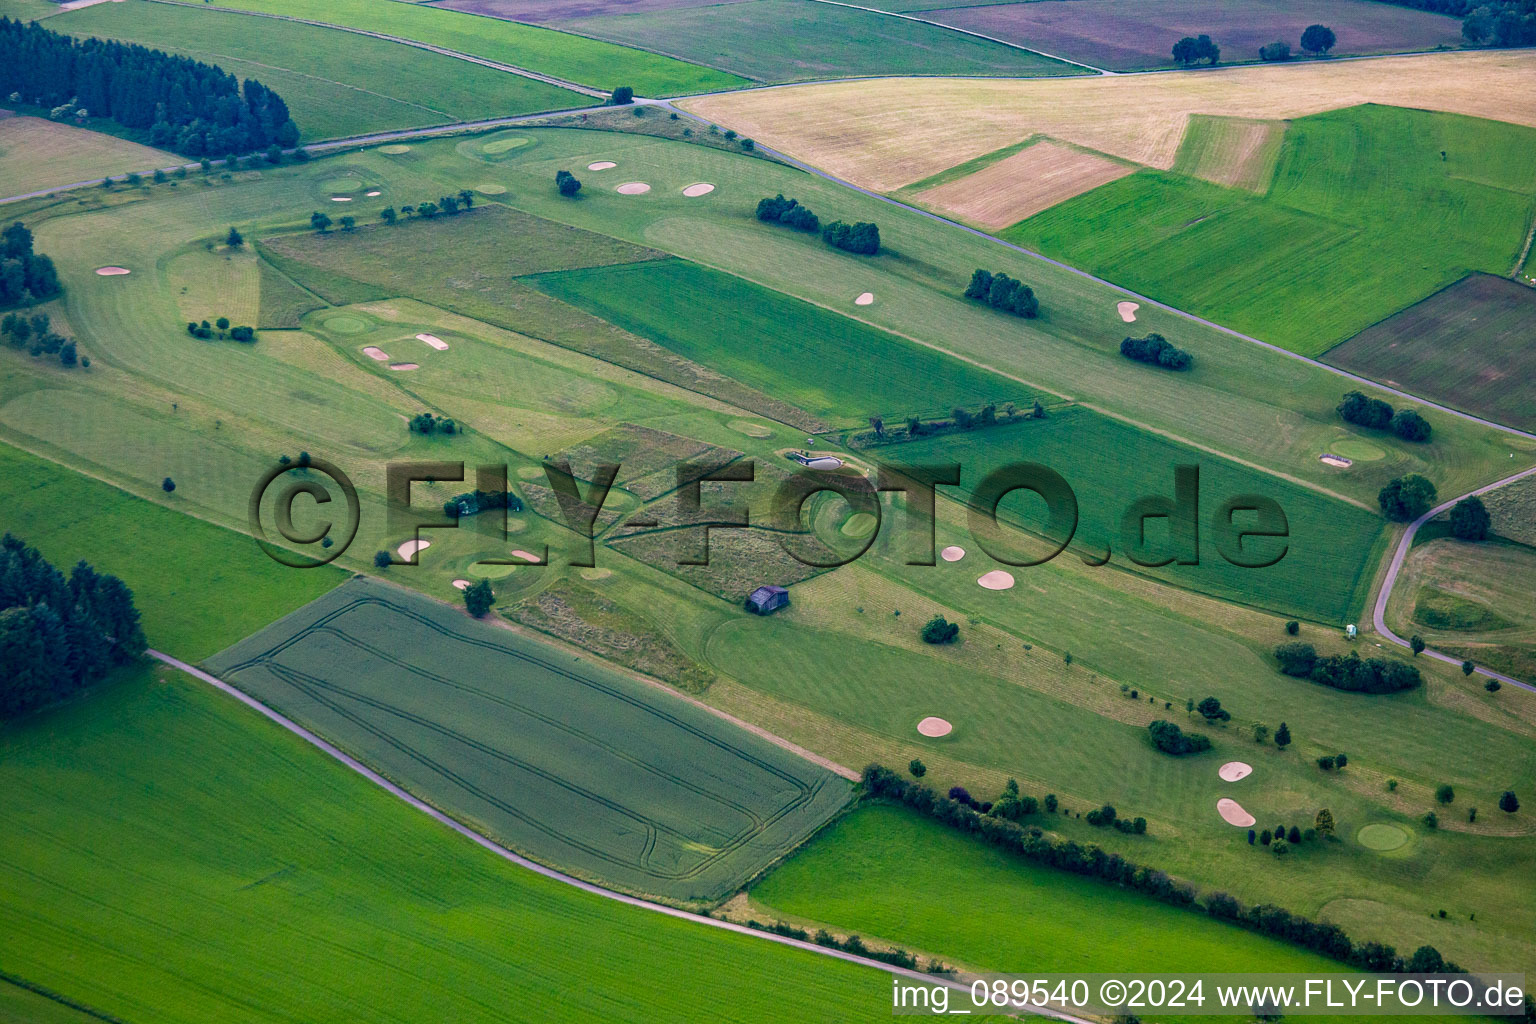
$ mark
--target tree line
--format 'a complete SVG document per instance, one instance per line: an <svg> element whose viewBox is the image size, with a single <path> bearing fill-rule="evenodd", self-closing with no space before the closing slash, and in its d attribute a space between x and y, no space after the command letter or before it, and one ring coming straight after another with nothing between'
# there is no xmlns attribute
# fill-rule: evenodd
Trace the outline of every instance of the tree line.
<svg viewBox="0 0 1536 1024"><path fill-rule="evenodd" d="M1125 337L1120 346L1120 352L1125 357L1148 364L1181 372L1191 367L1193 359L1189 353L1173 345L1160 334L1154 332L1143 338Z"/></svg>
<svg viewBox="0 0 1536 1024"><path fill-rule="evenodd" d="M1314 682L1347 692L1390 693L1417 688L1422 682L1420 672L1416 667L1399 662L1377 658L1362 659L1356 650L1346 655L1319 656L1312 644L1301 642L1289 642L1275 647L1274 654L1283 673L1294 677L1307 678Z"/></svg>
<svg viewBox="0 0 1536 1024"><path fill-rule="evenodd" d="M517 495L504 491L486 491L477 489L473 491L460 494L445 502L443 508L446 516L456 519L461 516L461 503L475 509L470 515L493 508L504 508L515 513L524 510L524 504Z"/></svg>
<svg viewBox="0 0 1536 1024"><path fill-rule="evenodd" d="M1148 724L1149 739L1157 750L1175 756L1181 756L1198 753L1211 749L1211 741L1201 734L1186 734L1176 723L1159 719Z"/></svg>
<svg viewBox="0 0 1536 1024"><path fill-rule="evenodd" d="M1003 273L994 274L984 269L977 268L964 292L964 297L982 302L994 308L1028 319L1036 318L1039 314L1039 301L1031 288Z"/></svg>
<svg viewBox="0 0 1536 1024"><path fill-rule="evenodd" d="M1417 443L1427 442L1432 436L1432 427L1416 410L1410 409L1395 411L1392 405L1383 400L1369 397L1358 391L1352 391L1345 394L1336 409L1341 418L1352 424L1375 430L1389 430L1398 437L1404 440Z"/></svg>
<svg viewBox="0 0 1536 1024"><path fill-rule="evenodd" d="M84 561L77 563L67 578L38 552L7 532L0 541L0 717L12 717L66 697L106 675L112 668L130 663L142 655L147 646L131 591L117 577L98 573Z"/></svg>
<svg viewBox="0 0 1536 1024"><path fill-rule="evenodd" d="M892 769L872 763L863 771L862 784L866 796L902 804L955 829L1037 863L1121 885L1178 907L1202 910L1210 916L1312 950L1349 965L1374 973L1465 973L1461 967L1444 959L1432 946L1422 946L1406 959L1392 946L1374 942L1356 943L1338 925L1314 921L1269 903L1248 907L1224 892L1213 892L1201 901L1195 888L1162 872L1089 844L1063 839L1000 817L983 814L956 800L939 795L926 785L908 782ZM1530 1001L1527 997L1527 1018L1530 1014Z"/></svg>
<svg viewBox="0 0 1536 1024"><path fill-rule="evenodd" d="M1314 24L1308 26L1302 33L1299 41L1301 49L1314 55L1322 55L1331 50L1337 42L1336 35L1331 28L1320 24ZM1260 61L1271 62L1288 61L1292 54L1290 45L1286 42L1278 40L1259 48Z"/></svg>
<svg viewBox="0 0 1536 1024"><path fill-rule="evenodd" d="M428 201L422 203L402 205L397 211L392 205L380 211L379 218L387 225L394 225L402 214L408 220L415 217L431 220L439 215L452 216L472 210L474 203L474 193L468 189L461 189L457 193L440 197L436 202Z"/></svg>
<svg viewBox="0 0 1536 1024"><path fill-rule="evenodd" d="M218 339L224 339L226 336L238 342L253 343L256 339L256 330L249 326L232 326L230 320L224 316L220 316L211 324L206 318L200 322L188 321L185 329L190 336L204 340L211 340L217 331Z"/></svg>
<svg viewBox="0 0 1536 1024"><path fill-rule="evenodd" d="M34 304L56 297L62 290L53 261L47 255L34 252L32 232L20 222L13 222L0 235L0 307Z"/></svg>
<svg viewBox="0 0 1536 1024"><path fill-rule="evenodd" d="M757 204L755 215L761 222L782 224L793 229L813 233L820 230L823 240L835 248L861 255L873 255L879 251L880 242L878 225L868 222L846 223L839 220L823 225L816 214L793 198L787 199L780 193L773 197L765 197Z"/></svg>
<svg viewBox="0 0 1536 1024"><path fill-rule="evenodd" d="M48 355L57 357L61 365L67 368L78 365L89 368L90 358L78 355L75 342L51 330L51 319L48 314L40 313L28 317L16 312L10 312L0 319L0 334L12 348L25 348L32 357L39 357Z"/></svg>
<svg viewBox="0 0 1536 1024"><path fill-rule="evenodd" d="M300 133L281 97L252 78L243 83L217 66L137 45L93 38L80 40L48 29L37 22L25 22L0 17L0 94L49 109L62 104L148 134L152 144L193 156L239 153L296 145Z"/></svg>
<svg viewBox="0 0 1536 1024"><path fill-rule="evenodd" d="M1475 45L1486 44L1498 46L1536 46L1536 0L1382 0L1391 4L1463 18L1462 35L1466 41Z"/></svg>
<svg viewBox="0 0 1536 1024"><path fill-rule="evenodd" d="M1026 418L1043 419L1047 414L1043 404L1036 399L1028 412L1021 411L1013 402L1004 403L1001 409L995 403L988 403L974 411L958 406L952 408L949 418L925 420L915 415L904 418L899 426L889 426L882 415L869 416L870 432L857 435L851 440L856 443L896 443L958 430L985 428Z"/></svg>

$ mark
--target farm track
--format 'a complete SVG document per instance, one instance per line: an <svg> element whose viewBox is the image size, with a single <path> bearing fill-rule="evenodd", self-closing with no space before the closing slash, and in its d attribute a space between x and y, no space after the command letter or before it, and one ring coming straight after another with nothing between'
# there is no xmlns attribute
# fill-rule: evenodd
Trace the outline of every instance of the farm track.
<svg viewBox="0 0 1536 1024"><path fill-rule="evenodd" d="M916 972L809 942L752 929L736 923L685 911L607 889L560 872L516 854L421 800L314 733L219 678L164 653L150 649L149 656L223 692L334 759L407 804L503 860L563 884L606 899L672 917L880 970L899 978L929 986L943 985L959 993L969 994L970 987L959 980ZM1074 1024L1093 1024L1083 1018L1032 1005L1023 1011Z"/></svg>
<svg viewBox="0 0 1536 1024"><path fill-rule="evenodd" d="M1411 647L1410 643L1393 632L1386 624L1385 613L1396 580L1417 533L1421 526L1451 509L1461 500L1487 493L1536 473L1536 466L1525 470L1437 505L1411 523L1398 544L1384 579L1374 607L1373 622L1375 630L1385 638L1398 645L1407 648ZM1476 673L1531 692L1536 692L1536 686L1499 672L1475 666ZM1425 648L1423 654L1448 664L1460 666L1463 661L1430 648Z"/></svg>

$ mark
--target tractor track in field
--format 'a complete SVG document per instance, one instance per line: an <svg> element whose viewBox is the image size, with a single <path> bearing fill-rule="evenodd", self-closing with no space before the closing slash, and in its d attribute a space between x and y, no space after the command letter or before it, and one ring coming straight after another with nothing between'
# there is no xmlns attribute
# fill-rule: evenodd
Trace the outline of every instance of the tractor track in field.
<svg viewBox="0 0 1536 1024"><path fill-rule="evenodd" d="M1532 467L1451 499L1434 507L1411 523L1398 543L1377 597L1373 612L1373 624L1376 631L1386 639L1402 647L1411 648L1410 643L1399 636L1388 627L1385 620L1386 609L1398 575L1420 527L1451 509L1460 501L1470 497L1479 496L1536 473L1536 467ZM1481 667L1475 667L1474 672L1527 691L1536 692L1536 686L1505 674ZM1464 661L1427 647L1422 653L1437 660L1460 667Z"/></svg>
<svg viewBox="0 0 1536 1024"><path fill-rule="evenodd" d="M749 928L744 925L694 913L604 888L525 858L500 845L415 796L324 739L228 683L163 652L149 650L149 656L228 695L329 756L402 801L503 860L558 882L599 897L672 917L868 967L926 986L942 985L963 994L970 994L970 985L956 979L909 970L809 942ZM1093 1024L1083 1018L1041 1007L1027 1006L1022 1011L1076 1024Z"/></svg>

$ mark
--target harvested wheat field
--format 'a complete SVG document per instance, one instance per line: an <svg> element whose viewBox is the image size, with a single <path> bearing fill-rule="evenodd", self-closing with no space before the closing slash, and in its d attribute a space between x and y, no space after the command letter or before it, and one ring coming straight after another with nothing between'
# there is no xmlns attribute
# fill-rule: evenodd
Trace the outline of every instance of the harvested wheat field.
<svg viewBox="0 0 1536 1024"><path fill-rule="evenodd" d="M1283 121L1192 115L1175 162L1175 170L1214 183L1261 193L1267 191L1279 157L1286 127Z"/></svg>
<svg viewBox="0 0 1536 1024"><path fill-rule="evenodd" d="M679 101L685 109L862 186L889 192L1038 133L1164 170L1173 166L1192 114L1267 120L1292 118L1368 102L1446 111L1536 127L1536 51L1459 52L1331 63L1305 62L1135 76L1031 80L903 79L816 84L706 96Z"/></svg>
<svg viewBox="0 0 1536 1024"><path fill-rule="evenodd" d="M964 177L919 192L916 197L924 203L987 229L1002 229L1043 210L1133 172L1134 166L1044 139Z"/></svg>

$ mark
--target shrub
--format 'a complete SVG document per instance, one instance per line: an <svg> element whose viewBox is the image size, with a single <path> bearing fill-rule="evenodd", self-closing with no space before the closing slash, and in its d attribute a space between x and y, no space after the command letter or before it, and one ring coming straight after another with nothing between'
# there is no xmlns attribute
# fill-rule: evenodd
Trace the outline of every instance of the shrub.
<svg viewBox="0 0 1536 1024"><path fill-rule="evenodd" d="M964 293L965 297L983 302L992 307L1025 318L1036 318L1039 313L1039 301L1031 288L1003 273L995 274L979 268L973 272L973 276Z"/></svg>
<svg viewBox="0 0 1536 1024"><path fill-rule="evenodd" d="M582 187L581 182L577 179L567 170L559 170L556 175L555 181L560 195L569 198L576 196Z"/></svg>
<svg viewBox="0 0 1536 1024"><path fill-rule="evenodd" d="M949 622L941 615L936 615L922 628L921 637L925 643L937 645L950 643L958 638L959 630L958 624Z"/></svg>
<svg viewBox="0 0 1536 1024"><path fill-rule="evenodd" d="M871 255L878 253L880 243L878 227L874 223L860 222L850 225L840 221L834 221L823 229L822 235L825 242L833 247L856 254Z"/></svg>
<svg viewBox="0 0 1536 1024"><path fill-rule="evenodd" d="M1372 429L1380 430L1388 428L1394 416L1393 407L1385 401L1369 397L1358 391L1352 391L1345 394L1337 409L1340 416L1347 422Z"/></svg>
<svg viewBox="0 0 1536 1024"><path fill-rule="evenodd" d="M1455 797L1454 788L1448 784L1443 784L1436 788L1435 796L1438 802L1442 804L1449 804L1454 802Z"/></svg>
<svg viewBox="0 0 1536 1024"><path fill-rule="evenodd" d="M1499 680L1493 678L1489 678L1484 685L1485 690L1490 693L1497 693L1501 688L1501 684Z"/></svg>
<svg viewBox="0 0 1536 1024"><path fill-rule="evenodd" d="M1126 337L1121 343L1120 351L1123 356L1134 360L1172 370L1180 371L1188 369L1192 364L1192 355L1172 345L1160 334L1152 333L1143 338Z"/></svg>
<svg viewBox="0 0 1536 1024"><path fill-rule="evenodd" d="M1333 756L1323 756L1316 759L1320 769L1324 771L1332 771L1335 767L1336 761Z"/></svg>
<svg viewBox="0 0 1536 1024"><path fill-rule="evenodd" d="M1485 506L1478 497L1472 496L1459 501L1451 511L1451 524L1453 535L1458 539L1465 541L1482 541L1486 539L1491 527L1491 518Z"/></svg>
<svg viewBox="0 0 1536 1024"><path fill-rule="evenodd" d="M1294 621L1288 621L1285 625L1285 630L1288 635L1295 636L1299 634L1299 622L1292 620Z"/></svg>
<svg viewBox="0 0 1536 1024"><path fill-rule="evenodd" d="M769 223L780 223L792 228L808 232L817 232L820 228L820 220L809 208L802 206L796 199L786 199L781 193L772 198L765 198L759 201L756 211L757 220Z"/></svg>
<svg viewBox="0 0 1536 1024"><path fill-rule="evenodd" d="M1505 791L1501 796L1499 802L1499 808L1507 813L1512 814L1518 811L1520 805L1516 794L1512 791Z"/></svg>
<svg viewBox="0 0 1536 1024"><path fill-rule="evenodd" d="M1396 436L1406 441L1418 443L1427 442L1433 433L1430 424L1415 410L1409 409L1398 412L1392 419L1390 428Z"/></svg>
<svg viewBox="0 0 1536 1024"><path fill-rule="evenodd" d="M626 105L633 102L634 92L632 87L626 86L619 86L612 91L609 101L612 105Z"/></svg>
<svg viewBox="0 0 1536 1024"><path fill-rule="evenodd" d="M1230 712L1222 708L1220 701L1213 696L1204 699L1198 704L1196 709L1205 719L1209 723L1220 721L1228 721L1232 718Z"/></svg>
<svg viewBox="0 0 1536 1024"><path fill-rule="evenodd" d="M919 759L913 759L909 764L909 772L916 778L921 778L927 773L926 765Z"/></svg>
<svg viewBox="0 0 1536 1024"><path fill-rule="evenodd" d="M1281 41L1276 41L1260 47L1259 54L1261 61L1270 62L1288 61L1291 57L1291 49L1288 43Z"/></svg>
<svg viewBox="0 0 1536 1024"><path fill-rule="evenodd" d="M488 579L480 579L472 584L463 591L465 605L470 614L477 618L484 617L489 611L494 601L492 587Z"/></svg>
<svg viewBox="0 0 1536 1024"><path fill-rule="evenodd" d="M1274 652L1282 672L1291 676L1307 678L1314 682L1349 692L1389 693L1416 688L1421 684L1421 676L1417 668L1394 661L1376 658L1362 659L1358 652L1352 651L1347 655L1318 656L1311 644L1293 643L1279 645Z"/></svg>
<svg viewBox="0 0 1536 1024"><path fill-rule="evenodd" d="M249 326L234 326L230 333L231 338L238 342L250 343L256 341L256 336L255 329Z"/></svg>
<svg viewBox="0 0 1536 1024"><path fill-rule="evenodd" d="M1148 725L1149 736L1154 746L1159 750L1174 756L1181 756L1210 750L1211 745L1209 739L1200 735L1187 735L1174 723L1163 720L1155 720Z"/></svg>
<svg viewBox="0 0 1536 1024"><path fill-rule="evenodd" d="M1333 48L1336 42L1336 35L1329 27L1319 24L1311 24L1303 32L1300 39L1300 44L1302 49L1315 54L1325 53Z"/></svg>

